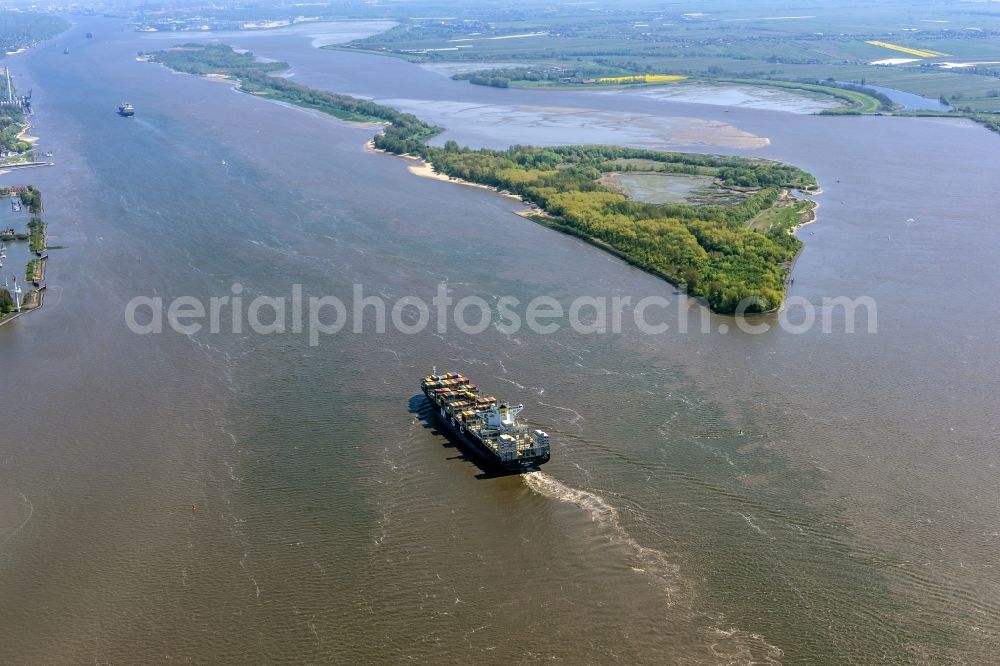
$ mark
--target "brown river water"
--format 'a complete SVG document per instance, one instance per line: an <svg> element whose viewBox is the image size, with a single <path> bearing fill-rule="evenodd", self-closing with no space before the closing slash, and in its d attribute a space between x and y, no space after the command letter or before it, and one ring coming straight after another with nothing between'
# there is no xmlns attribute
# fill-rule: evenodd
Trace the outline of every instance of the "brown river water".
<svg viewBox="0 0 1000 666"><path fill-rule="evenodd" d="M991 663L1000 648L1000 495L997 411L1000 388L1000 318L991 298L999 280L1000 136L968 123L925 119L830 117L690 103L647 95L501 90L471 86L402 61L314 48L316 34L337 42L381 28L370 23L310 27L220 38L291 64L294 81L399 105L449 129L442 137L470 145L601 142L779 158L815 173L822 186L818 222L798 232L807 245L795 267L792 295L831 313L832 330L745 332L694 307L685 334L675 309L660 310L671 330L652 336L627 323L619 333L456 331L338 333L311 347L305 334L210 333L137 335L125 325L125 305L136 296L192 297L285 295L298 283L307 295L349 297L355 284L386 299L433 296L442 281L459 297L553 297L566 306L579 296L677 299L671 286L589 245L516 216L521 204L487 191L413 176L402 159L364 151L373 130L237 93L228 84L176 74L134 56L184 39L124 32L114 20L93 18L9 62L19 84L34 90L34 130L57 166L0 177L2 184L33 182L44 191L52 248L45 307L0 329L0 402L0 662L5 663L782 663ZM524 419L552 434L553 461L529 476L493 477L469 460L430 422L417 382L433 368L465 370L485 390L525 404ZM877 305L877 332L844 333L844 314L820 307L825 297L870 297ZM139 109L130 121L113 113L124 98Z"/></svg>

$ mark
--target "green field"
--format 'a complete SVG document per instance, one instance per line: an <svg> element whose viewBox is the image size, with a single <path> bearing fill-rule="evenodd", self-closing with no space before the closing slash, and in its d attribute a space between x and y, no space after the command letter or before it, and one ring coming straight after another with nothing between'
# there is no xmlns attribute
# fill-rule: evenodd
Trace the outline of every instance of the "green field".
<svg viewBox="0 0 1000 666"><path fill-rule="evenodd" d="M810 5L807 11L788 11L787 3L772 1L749 3L722 0L699 9L643 2L567 4L544 8L518 2L495 8L460 1L441 14L427 13L441 3L421 3L420 16L446 16L452 18L431 20L395 15L401 24L390 31L340 47L391 55L423 62L475 61L520 62L530 65L608 68L623 72L670 74L731 79L802 81L837 81L884 86L932 98L946 98L956 109L990 113L1000 112L1000 64L958 69L943 69L940 64L1000 61L1000 8L987 3L942 3L925 0L855 4L847 11L832 4ZM872 40L950 55L883 67L870 62L913 56L866 42ZM870 100L849 100L856 112L876 112ZM547 83L519 81L512 84L527 87Z"/></svg>
<svg viewBox="0 0 1000 666"><path fill-rule="evenodd" d="M747 227L760 233L768 233L774 230L789 230L797 225L813 220L815 204L810 201L786 197L781 199L772 207L763 211L750 220Z"/></svg>

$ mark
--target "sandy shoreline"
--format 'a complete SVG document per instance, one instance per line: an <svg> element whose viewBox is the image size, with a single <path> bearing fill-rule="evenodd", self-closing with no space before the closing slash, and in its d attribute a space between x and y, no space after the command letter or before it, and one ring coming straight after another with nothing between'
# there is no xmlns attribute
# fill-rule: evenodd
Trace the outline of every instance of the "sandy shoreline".
<svg viewBox="0 0 1000 666"><path fill-rule="evenodd" d="M376 148L372 139L364 145L367 152L377 153L400 157L413 163L406 167L411 174L418 176L484 190L490 191L507 198L515 200L529 208L529 210L516 212L519 215L549 215L532 203L525 200L520 196L495 187L469 181L434 171L433 164L419 157L407 154L399 155Z"/></svg>
<svg viewBox="0 0 1000 666"><path fill-rule="evenodd" d="M36 143L40 138L26 134L31 128L30 123L26 122L24 128L17 134L16 139L24 141L30 144Z"/></svg>
<svg viewBox="0 0 1000 666"><path fill-rule="evenodd" d="M0 175L4 175L13 171L28 168L42 166L51 166L52 162L25 161L0 165ZM39 137L34 136L27 134L31 127L30 123L25 122L24 126L16 136L17 140L25 141L33 146L39 140Z"/></svg>
<svg viewBox="0 0 1000 666"><path fill-rule="evenodd" d="M508 191L454 177L435 171L432 163L412 155L399 155L376 148L372 139L365 144L365 151L384 154L402 158L414 163L407 166L407 170L413 175L490 191L505 197L516 200L530 209L525 211L517 211L516 214L523 216L535 216L552 217L548 212L519 196ZM817 201L809 199L813 205L810 211L808 220L798 223L789 229L789 233L793 235L801 228L813 223L817 220L817 211L820 205Z"/></svg>

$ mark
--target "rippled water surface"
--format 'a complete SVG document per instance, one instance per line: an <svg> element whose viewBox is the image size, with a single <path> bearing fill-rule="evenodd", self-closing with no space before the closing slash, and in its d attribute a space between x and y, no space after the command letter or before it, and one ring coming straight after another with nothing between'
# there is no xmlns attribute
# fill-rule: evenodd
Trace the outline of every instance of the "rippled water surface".
<svg viewBox="0 0 1000 666"><path fill-rule="evenodd" d="M999 278L996 175L1000 137L970 124L934 119L826 117L614 95L489 89L467 85L402 61L313 48L313 40L343 38L381 26L321 26L226 37L226 41L292 64L295 81L399 104L449 128L443 136L468 144L611 142L782 158L815 173L823 185L819 222L805 228L792 294L818 304L824 296L871 296L878 304L877 334L718 332L729 320L691 309L691 333L677 334L677 313L668 311L669 333L649 337L628 326L616 335L463 333L336 335L311 348L302 335L134 335L124 326L123 307L135 295L229 295L237 282L245 295L335 294L349 301L353 283L391 300L413 294L429 298L442 280L460 296L500 297L672 296L673 288L588 245L515 216L520 204L483 190L412 176L404 160L363 150L372 130L236 93L228 86L135 61L135 53L173 43L122 31L115 21L95 18L9 63L21 85L34 88L35 132L58 165L29 175L44 193L53 249L45 307L0 330L0 398L8 408L0 442L0 662L21 663L521 662L610 663L990 663L1000 646L996 429L1000 318L989 304ZM417 381L433 367L462 369L488 391L525 403L527 420L553 435L553 459L540 473L492 478L457 451L428 418ZM132 121L114 115L123 98L139 109ZM718 139L728 135L761 138L748 145Z"/></svg>

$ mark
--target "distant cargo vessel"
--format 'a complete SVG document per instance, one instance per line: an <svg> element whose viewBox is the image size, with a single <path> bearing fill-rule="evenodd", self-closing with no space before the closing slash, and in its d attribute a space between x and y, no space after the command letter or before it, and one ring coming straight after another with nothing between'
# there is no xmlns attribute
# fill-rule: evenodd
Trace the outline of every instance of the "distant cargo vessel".
<svg viewBox="0 0 1000 666"><path fill-rule="evenodd" d="M135 112L133 105L129 103L122 103L118 108L118 114L124 117L130 117L134 116Z"/></svg>
<svg viewBox="0 0 1000 666"><path fill-rule="evenodd" d="M528 426L518 423L517 419L524 405L510 405L499 401L494 397L481 395L477 387L458 372L426 376L421 383L422 391L431 403L435 416L465 445L490 465L511 472L529 471L550 460L550 443L548 434L540 430L529 431Z"/></svg>

